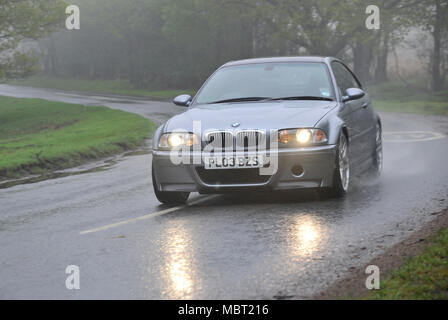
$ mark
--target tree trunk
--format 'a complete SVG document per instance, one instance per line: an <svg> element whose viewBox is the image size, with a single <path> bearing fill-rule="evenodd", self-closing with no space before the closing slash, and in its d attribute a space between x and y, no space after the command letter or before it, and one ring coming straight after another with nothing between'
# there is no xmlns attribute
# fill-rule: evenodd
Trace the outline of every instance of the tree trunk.
<svg viewBox="0 0 448 320"><path fill-rule="evenodd" d="M380 51L378 56L376 69L375 72L375 83L379 83L387 81L388 77L387 70L388 55L389 51L389 46L390 32L386 30L386 31L383 32L382 43Z"/></svg>
<svg viewBox="0 0 448 320"><path fill-rule="evenodd" d="M432 61L432 87L431 85L433 91L441 91L444 85L440 70L441 60L441 23L442 25L441 5L440 0L436 0L436 17L433 30L432 35L434 42L433 54Z"/></svg>
<svg viewBox="0 0 448 320"><path fill-rule="evenodd" d="M352 49L353 55L354 68L354 72L362 83L368 82L371 78L369 72L372 60L372 50L371 45L364 43L358 40Z"/></svg>
<svg viewBox="0 0 448 320"><path fill-rule="evenodd" d="M137 43L138 43L133 37L129 37L128 42L128 52L129 74L129 80L131 84L137 88L141 88L143 85L142 77L141 76L141 72L138 59L138 47Z"/></svg>
<svg viewBox="0 0 448 320"><path fill-rule="evenodd" d="M52 34L49 38L49 45L47 53L47 57L46 66L48 73L52 76L58 76L59 74L58 61L58 57L56 52L56 48L55 41L53 37L53 35Z"/></svg>

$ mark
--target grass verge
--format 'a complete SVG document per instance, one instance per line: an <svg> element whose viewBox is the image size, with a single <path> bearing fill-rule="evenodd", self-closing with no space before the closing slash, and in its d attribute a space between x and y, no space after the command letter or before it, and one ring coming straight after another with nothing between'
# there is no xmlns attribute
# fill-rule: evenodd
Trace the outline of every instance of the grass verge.
<svg viewBox="0 0 448 320"><path fill-rule="evenodd" d="M350 267L350 274L342 278L320 292L314 295L313 299L323 300L386 299L446 299L448 290L447 276L448 268L448 209L431 213L435 218L411 234L403 240L386 249L381 253L362 265ZM379 266L381 273L381 286L379 290L367 290L366 285L367 276L366 268L371 265ZM445 201L445 198L433 200ZM364 250L368 248L360 248Z"/></svg>
<svg viewBox="0 0 448 320"><path fill-rule="evenodd" d="M17 178L30 173L42 173L50 169L61 169L75 166L88 160L97 159L139 146L145 139L150 137L156 128L155 124L148 120L133 114L101 107L91 107L34 99L22 99L6 97L0 97L0 179Z"/></svg>
<svg viewBox="0 0 448 320"><path fill-rule="evenodd" d="M383 281L381 281L381 289L373 292L367 299L374 299L389 300L393 299L408 300L423 300L448 299L448 227L438 232L430 241L430 243L421 254L411 258L398 269L394 271Z"/></svg>
<svg viewBox="0 0 448 320"><path fill-rule="evenodd" d="M91 80L71 78L48 77L44 76L33 76L25 79L12 80L7 83L14 85L61 90L108 94L134 96L168 99L172 99L178 95L186 93L192 95L195 93L191 90L162 90L140 89L134 88L128 81L112 80Z"/></svg>
<svg viewBox="0 0 448 320"><path fill-rule="evenodd" d="M402 82L396 81L392 81L377 85L367 86L367 90L373 98L374 106L377 110L399 112L426 114L435 114L448 115L448 90L441 91L437 93L430 93L425 90L423 84L419 82L414 83L410 86L405 86Z"/></svg>

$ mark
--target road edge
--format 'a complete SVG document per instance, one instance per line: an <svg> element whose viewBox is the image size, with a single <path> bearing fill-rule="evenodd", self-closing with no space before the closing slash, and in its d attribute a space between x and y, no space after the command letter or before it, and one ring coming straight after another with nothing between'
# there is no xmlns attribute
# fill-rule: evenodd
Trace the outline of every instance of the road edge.
<svg viewBox="0 0 448 320"><path fill-rule="evenodd" d="M87 96L91 97L98 96L107 98L120 99L124 100L129 99L140 101L145 101L166 102L171 102L173 98L163 97L152 96L138 95L123 95L103 92L89 91L64 90L60 89L55 89L43 87L28 86L11 84L9 83L1 83L0 81L0 85L5 85L13 87L18 87L43 90L63 94L73 94L83 96Z"/></svg>

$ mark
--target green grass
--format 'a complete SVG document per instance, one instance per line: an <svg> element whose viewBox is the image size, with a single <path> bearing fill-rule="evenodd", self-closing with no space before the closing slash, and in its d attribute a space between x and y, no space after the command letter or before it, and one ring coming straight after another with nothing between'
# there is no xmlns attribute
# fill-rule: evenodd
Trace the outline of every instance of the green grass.
<svg viewBox="0 0 448 320"><path fill-rule="evenodd" d="M151 136L156 126L150 121L134 114L109 109L105 107L91 107L34 99L21 99L5 97L0 97L0 178L15 178L31 173L41 173L50 169L71 167L91 159L95 159L121 152L138 146L147 138Z"/></svg>
<svg viewBox="0 0 448 320"><path fill-rule="evenodd" d="M406 87L402 82L396 81L384 83L377 85L367 86L367 91L372 95L374 106L377 110L384 111L404 112L426 114L437 114L448 115L448 89L437 93L431 93L424 89L424 85L421 81L413 82L411 87Z"/></svg>
<svg viewBox="0 0 448 320"><path fill-rule="evenodd" d="M441 115L448 115L448 103L427 101L421 102L412 102L390 101L382 101L374 100L374 105L375 109L379 111L400 112L411 113Z"/></svg>
<svg viewBox="0 0 448 320"><path fill-rule="evenodd" d="M112 80L91 80L71 78L63 78L39 76L33 76L26 79L12 80L8 82L8 84L41 88L48 88L60 90L74 91L96 93L146 97L166 99L171 99L178 95L186 93L192 95L195 93L191 90L164 90L138 89L134 88L128 81Z"/></svg>
<svg viewBox="0 0 448 320"><path fill-rule="evenodd" d="M381 282L381 289L375 291L367 298L372 299L385 299L389 300L394 299L407 300L448 299L448 227L439 232L434 238L430 245L426 247L422 254L410 259L399 269L391 273L390 277Z"/></svg>

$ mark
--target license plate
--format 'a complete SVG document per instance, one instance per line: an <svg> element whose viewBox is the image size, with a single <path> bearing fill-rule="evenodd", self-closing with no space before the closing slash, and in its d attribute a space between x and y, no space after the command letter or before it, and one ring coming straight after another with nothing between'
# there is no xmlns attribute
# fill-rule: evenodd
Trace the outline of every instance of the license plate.
<svg viewBox="0 0 448 320"><path fill-rule="evenodd" d="M247 168L259 168L263 167L263 156L232 156L230 157L210 157L204 158L205 169L226 169Z"/></svg>

